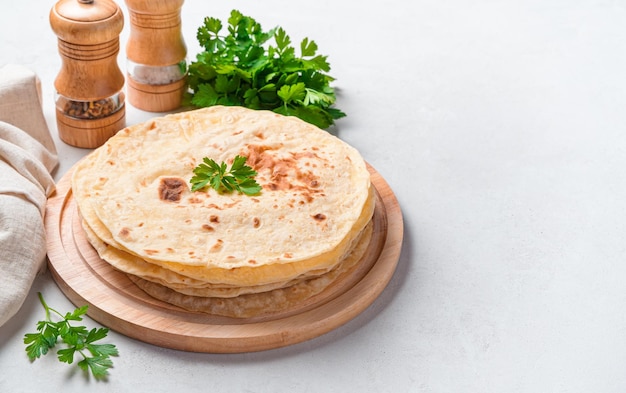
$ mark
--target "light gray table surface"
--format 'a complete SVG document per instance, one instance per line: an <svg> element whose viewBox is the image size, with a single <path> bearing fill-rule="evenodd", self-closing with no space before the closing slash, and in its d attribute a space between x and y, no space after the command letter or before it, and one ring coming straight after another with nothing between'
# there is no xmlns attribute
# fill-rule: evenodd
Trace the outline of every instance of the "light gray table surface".
<svg viewBox="0 0 626 393"><path fill-rule="evenodd" d="M190 353L157 347L111 332L108 339L121 350L107 383L90 380L50 355L30 364L21 339L44 316L35 294L40 290L56 309L74 308L47 273L39 277L19 314L0 328L0 392L133 392L534 392L626 392L626 2L613 0L339 1L215 1L187 0L182 9L183 31L191 60L199 50L194 33L206 15L225 19L233 7L256 18L267 28L280 24L296 42L305 37L315 40L330 62L338 94L337 106L348 114L332 132L355 147L388 182L402 207L405 236L397 271L381 296L359 316L334 331L306 342L274 350L241 354ZM0 64L17 63L33 69L42 80L44 113L55 138L61 163L54 176L58 181L87 150L71 147L58 140L54 117L53 82L61 64L47 15L54 1L34 0L6 3L0 15ZM132 124L156 116L128 106L127 123ZM129 34L128 19L121 37L120 68L125 66L124 46Z"/></svg>

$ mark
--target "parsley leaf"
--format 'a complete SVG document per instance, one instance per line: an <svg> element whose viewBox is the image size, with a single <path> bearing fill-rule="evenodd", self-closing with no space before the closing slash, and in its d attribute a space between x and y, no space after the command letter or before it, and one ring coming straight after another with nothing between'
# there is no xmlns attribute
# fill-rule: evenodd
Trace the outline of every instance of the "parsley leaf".
<svg viewBox="0 0 626 393"><path fill-rule="evenodd" d="M282 27L276 27L266 31L255 19L236 10L232 10L226 24L213 17L206 17L195 35L203 51L197 54L196 60L190 63L188 73L189 92L185 95L185 104L200 107L219 105L236 105L256 109L271 110L277 113L298 117L323 129L330 127L337 120L347 115L333 106L336 100L334 88L329 85L335 79L328 74L330 67L327 57L317 54L318 44L306 37L300 42L298 55L290 37ZM221 32L226 26L226 33Z"/></svg>
<svg viewBox="0 0 626 393"><path fill-rule="evenodd" d="M31 362L47 353L56 346L57 342L62 341L67 347L57 350L57 357L60 362L72 364L77 353L81 355L83 359L77 363L80 368L92 374L97 379L105 379L108 375L108 369L114 367L110 356L118 356L118 350L114 344L93 344L106 337L109 330L108 328L95 328L89 331L83 326L72 326L69 321L82 321L82 317L86 314L88 309L87 305L77 308L73 312L69 312L64 315L47 305L41 293L38 293L39 299L45 310L46 319L37 323L37 333L26 333L23 340L26 345L26 351ZM57 315L61 320L57 322L51 321L51 313Z"/></svg>
<svg viewBox="0 0 626 393"><path fill-rule="evenodd" d="M113 366L111 359L107 356L94 356L92 357L84 357L79 363L78 361L78 365L84 372L90 371L94 376L98 378L106 376L108 373L108 369Z"/></svg>
<svg viewBox="0 0 626 393"><path fill-rule="evenodd" d="M218 163L211 159L205 157L202 163L197 166L193 171L194 175L190 180L192 192L200 190L208 186L220 192L230 192L237 191L249 195L253 195L257 194L261 191L261 187L253 178L258 173L250 167L246 165L247 157L236 155L230 169L227 168L226 162Z"/></svg>
<svg viewBox="0 0 626 393"><path fill-rule="evenodd" d="M306 93L306 88L304 83L297 83L292 85L283 85L279 90L277 94L284 101L286 105L300 103L305 99Z"/></svg>

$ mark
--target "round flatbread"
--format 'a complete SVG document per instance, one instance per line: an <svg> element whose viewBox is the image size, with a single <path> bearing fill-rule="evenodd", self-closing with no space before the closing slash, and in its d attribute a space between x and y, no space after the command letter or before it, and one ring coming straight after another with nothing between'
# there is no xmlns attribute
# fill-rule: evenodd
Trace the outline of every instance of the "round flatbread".
<svg viewBox="0 0 626 393"><path fill-rule="evenodd" d="M72 191L86 225L102 243L145 261L148 271L155 265L174 273L174 283L182 277L225 288L273 285L330 271L349 254L374 212L374 198L365 162L355 149L330 134L294 117L285 117L271 112L218 106L165 116L124 129L78 164L72 177ZM263 189L258 195L250 196L237 193L221 193L212 189L191 192L189 185L195 167L206 157L229 164L236 155L247 157L247 164L258 172L256 179Z"/></svg>
<svg viewBox="0 0 626 393"><path fill-rule="evenodd" d="M267 292L277 289L285 288L315 277L330 273L326 271L311 271L304 275L288 281L263 285L247 286L231 286L219 284L214 284L181 275L154 263L150 263L136 256L106 244L103 240L98 238L88 225L83 220L81 223L87 239L102 259L108 262L118 270L135 278L155 283L173 290L182 294L202 297L229 298L247 294ZM354 261L356 249L369 241L371 237L371 229L366 228L362 234L355 240L355 244L349 255L337 264L332 270L340 269L342 264L348 264Z"/></svg>
<svg viewBox="0 0 626 393"><path fill-rule="evenodd" d="M322 275L298 282L287 287L260 293L244 294L236 297L228 298L207 297L184 294L157 283L142 279L136 276L128 276L136 285L151 296L155 298L190 311L199 312L234 318L253 318L286 313L293 309L301 309L316 296L342 278L349 275L357 268L367 249L373 233L373 226L371 222L364 230L352 253L334 269Z"/></svg>

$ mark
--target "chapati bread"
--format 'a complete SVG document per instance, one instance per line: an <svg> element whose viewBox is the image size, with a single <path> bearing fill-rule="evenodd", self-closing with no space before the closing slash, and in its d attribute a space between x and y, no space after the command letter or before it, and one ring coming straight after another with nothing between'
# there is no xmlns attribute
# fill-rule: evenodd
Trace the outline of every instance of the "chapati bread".
<svg viewBox="0 0 626 393"><path fill-rule="evenodd" d="M253 293L286 286L290 282L312 276L316 276L325 273L350 254L360 234L355 232L348 235L339 245L336 249L306 261L299 261L298 270L283 270L285 278L277 273L271 282L264 284L255 284L242 286L240 283L233 285L228 275L241 270L237 268L226 271L218 269L210 269L203 266L187 266L182 264L141 258L133 254L117 243L92 210L88 209L82 209L81 213L85 218L81 223L87 235L88 239L102 258L121 271L142 277L148 280L158 282L171 288L233 288L237 290L215 292L215 296L233 296L237 293ZM369 194L361 215L353 227L360 228L370 220L374 206L374 194L371 186ZM312 266L319 261L324 262L324 267L307 269L306 266ZM226 274L226 279L218 279Z"/></svg>
<svg viewBox="0 0 626 393"><path fill-rule="evenodd" d="M200 288L273 288L331 271L350 255L374 211L374 200L368 172L363 160L356 150L332 135L296 118L237 107L212 107L165 116L122 130L76 166L72 180L73 195L95 246L129 255L138 263L130 264L139 278L165 268L165 283ZM249 165L259 172L255 180L262 186L261 194L254 196L218 192L212 189L192 193L188 187L193 168L205 157L230 162L235 155L247 156Z"/></svg>
<svg viewBox="0 0 626 393"><path fill-rule="evenodd" d="M185 295L200 297L229 298L247 294L267 292L277 289L285 288L328 273L324 271L313 271L289 281L263 285L236 287L209 283L182 275L153 263L149 263L138 257L106 244L103 240L99 239L83 220L82 225L88 240L102 259L108 262L117 269L135 278L158 284ZM347 256L335 266L332 270L347 269L349 265L357 261L356 257L362 255L358 248L368 244L371 237L371 223L356 240L355 246ZM335 273L328 277L336 277Z"/></svg>
<svg viewBox="0 0 626 393"><path fill-rule="evenodd" d="M323 275L304 280L290 286L262 293L248 294L230 298L224 298L193 296L180 293L157 283L145 280L135 276L130 276L131 281L151 296L155 298L190 311L199 312L235 318L247 318L260 317L272 314L286 313L295 308L302 308L306 302L311 300L338 280L352 273L358 266L366 251L373 233L373 225L370 221L353 251L338 267Z"/></svg>

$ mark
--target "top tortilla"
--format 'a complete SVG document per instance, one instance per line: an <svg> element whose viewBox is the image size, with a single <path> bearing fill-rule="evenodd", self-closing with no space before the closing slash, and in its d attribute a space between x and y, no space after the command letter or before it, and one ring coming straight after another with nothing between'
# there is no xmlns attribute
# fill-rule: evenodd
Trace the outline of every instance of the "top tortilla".
<svg viewBox="0 0 626 393"><path fill-rule="evenodd" d="M258 111L237 107L216 106L157 118L122 130L76 166L72 180L73 194L83 217L98 236L113 246L184 275L186 270L203 272L198 278L208 282L232 285L260 285L300 276L310 270L329 269L346 254L371 217L373 210L370 179L364 160L356 150L331 134L294 117L286 117L267 111ZM263 189L256 197L233 193L221 194L212 189L191 193L189 183L193 169L206 157L230 163L236 154L248 157L248 164L258 171L256 179Z"/></svg>

